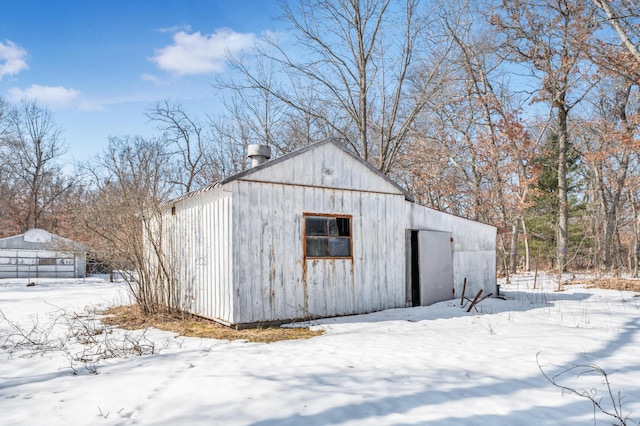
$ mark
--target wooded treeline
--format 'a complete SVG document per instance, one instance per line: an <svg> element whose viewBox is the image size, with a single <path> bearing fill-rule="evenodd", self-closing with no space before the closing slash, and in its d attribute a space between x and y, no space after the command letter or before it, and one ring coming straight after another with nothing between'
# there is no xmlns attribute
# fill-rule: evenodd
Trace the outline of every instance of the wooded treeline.
<svg viewBox="0 0 640 426"><path fill-rule="evenodd" d="M265 36L252 51L228 59L230 71L213 81L227 112L210 116L161 99L145 112L158 133L155 138L111 137L107 148L90 162L74 165L62 164L65 145L52 113L46 107L28 99L15 106L0 99L0 238L40 227L95 247L102 258L118 258L121 265L135 264L135 258L122 247L142 245L141 229L146 213L163 201L245 169L246 146L253 143L270 145L275 157L328 137L339 137L352 151L406 187L420 204L498 226L499 270L504 272L535 268L627 270L637 275L640 256L640 166L639 161L640 13L634 0L520 0L484 1L404 0L300 0L280 3L287 32Z"/></svg>

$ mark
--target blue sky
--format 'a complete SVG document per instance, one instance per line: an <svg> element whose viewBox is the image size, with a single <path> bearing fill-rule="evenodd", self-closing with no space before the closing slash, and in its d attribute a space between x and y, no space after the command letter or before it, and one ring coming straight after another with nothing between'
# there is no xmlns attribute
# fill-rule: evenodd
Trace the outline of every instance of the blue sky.
<svg viewBox="0 0 640 426"><path fill-rule="evenodd" d="M0 18L0 95L11 103L18 103L23 97L34 99L51 110L69 148L67 159L87 160L106 147L108 136L138 135L149 136L157 133L144 114L156 102L168 99L173 103L178 103L194 115L210 114L220 110L220 96L211 85L216 75L225 72L224 51L238 52L250 46L263 32L274 30L280 23L273 19L280 12L274 0L138 0L80 1L22 0L3 3Z"/></svg>

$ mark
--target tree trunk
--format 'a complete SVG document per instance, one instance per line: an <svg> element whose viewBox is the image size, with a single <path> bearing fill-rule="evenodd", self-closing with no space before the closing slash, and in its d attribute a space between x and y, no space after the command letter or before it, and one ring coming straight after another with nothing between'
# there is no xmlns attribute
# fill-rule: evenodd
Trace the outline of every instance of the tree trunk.
<svg viewBox="0 0 640 426"><path fill-rule="evenodd" d="M638 240L638 229L640 226L640 218L636 217L636 222L635 229L636 227L634 249L635 249L633 255L633 276L634 278L638 278L638 262L640 259L640 243Z"/></svg>
<svg viewBox="0 0 640 426"><path fill-rule="evenodd" d="M500 247L498 251L497 256L499 256L499 264L503 273L504 273L506 282L507 284L510 283L510 276L508 258L505 241L505 235L503 234L498 236L498 240L500 244Z"/></svg>
<svg viewBox="0 0 640 426"><path fill-rule="evenodd" d="M637 199L635 195L634 191L629 191L629 201L632 209L633 221L633 233L634 231L633 240L633 251L632 255L633 265L633 277L636 278L638 277L638 271L640 256L640 218L638 214L637 203Z"/></svg>
<svg viewBox="0 0 640 426"><path fill-rule="evenodd" d="M511 274L515 274L517 267L517 257L518 253L517 250L517 246L519 230L519 218L513 221L512 228L510 250L510 268Z"/></svg>
<svg viewBox="0 0 640 426"><path fill-rule="evenodd" d="M520 217L523 233L524 246L525 256L525 270L529 273L531 269L530 260L530 256L529 237L527 231L526 222L522 216L521 219Z"/></svg>
<svg viewBox="0 0 640 426"><path fill-rule="evenodd" d="M607 210L605 216L603 250L603 257L602 261L603 265L606 269L610 269L613 267L612 254L612 248L614 244L614 236L616 229L616 217L615 208L611 208Z"/></svg>
<svg viewBox="0 0 640 426"><path fill-rule="evenodd" d="M559 281L558 290L560 290L561 275L565 272L566 268L568 249L568 200L567 175L568 139L568 132L567 121L568 111L565 106L561 106L557 108L558 114L558 213L557 244L557 268L559 276Z"/></svg>
<svg viewBox="0 0 640 426"><path fill-rule="evenodd" d="M605 216L603 250L603 266L608 269L615 266L613 259L613 250L618 238L617 222L618 222L617 214L626 180L630 161L631 161L631 151L624 145L622 155L616 173L615 186L608 197L604 187L604 182L603 178L604 172L600 172L598 178L599 191L603 210ZM621 95L618 107L618 116L625 132L631 140L634 136L635 130L633 125L629 121L626 112L628 101L631 94L631 85L627 84L619 93Z"/></svg>

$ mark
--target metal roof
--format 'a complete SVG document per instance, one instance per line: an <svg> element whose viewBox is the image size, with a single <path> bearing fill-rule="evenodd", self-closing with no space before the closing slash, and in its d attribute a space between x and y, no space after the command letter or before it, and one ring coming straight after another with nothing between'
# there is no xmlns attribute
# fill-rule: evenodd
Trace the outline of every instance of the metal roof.
<svg viewBox="0 0 640 426"><path fill-rule="evenodd" d="M63 237L51 233L42 229L36 228L15 236L0 239L0 249L19 250L39 250L62 251L74 252L77 251L87 251L87 247L81 244Z"/></svg>

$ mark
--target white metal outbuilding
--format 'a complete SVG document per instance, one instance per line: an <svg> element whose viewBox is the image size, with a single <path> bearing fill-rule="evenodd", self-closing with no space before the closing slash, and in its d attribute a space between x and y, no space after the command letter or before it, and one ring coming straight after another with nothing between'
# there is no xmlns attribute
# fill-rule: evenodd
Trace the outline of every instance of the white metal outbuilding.
<svg viewBox="0 0 640 426"><path fill-rule="evenodd" d="M86 247L68 239L50 233L42 229L32 229L22 234L0 239L0 278L76 278L85 276L86 264Z"/></svg>
<svg viewBox="0 0 640 426"><path fill-rule="evenodd" d="M184 295L184 310L230 325L241 326L282 322L289 320L365 313L393 308L431 304L461 294L463 282L467 277L467 294L471 295L482 289L485 294L496 292L496 227L443 213L416 204L402 188L334 140L328 139L265 163L269 153L260 152L254 167L215 184L185 195L169 203L163 226L167 245L173 256Z"/></svg>

